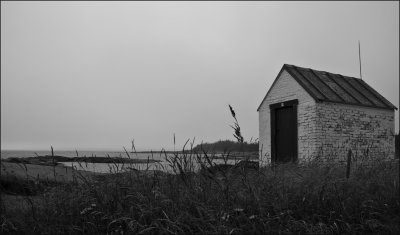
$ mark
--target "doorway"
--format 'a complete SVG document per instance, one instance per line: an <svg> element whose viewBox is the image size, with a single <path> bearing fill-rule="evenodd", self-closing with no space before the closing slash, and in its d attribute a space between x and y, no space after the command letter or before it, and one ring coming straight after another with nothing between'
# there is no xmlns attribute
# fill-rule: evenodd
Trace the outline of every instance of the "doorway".
<svg viewBox="0 0 400 235"><path fill-rule="evenodd" d="M270 105L271 117L271 157L272 163L281 163L296 162L298 152L297 148L298 144L297 131L297 109L298 99L289 101L278 103Z"/></svg>

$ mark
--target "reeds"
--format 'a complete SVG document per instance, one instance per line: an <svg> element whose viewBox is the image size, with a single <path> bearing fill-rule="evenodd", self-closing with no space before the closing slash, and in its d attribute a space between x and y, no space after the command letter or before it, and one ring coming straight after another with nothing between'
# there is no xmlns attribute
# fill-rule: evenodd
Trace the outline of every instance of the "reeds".
<svg viewBox="0 0 400 235"><path fill-rule="evenodd" d="M237 140L239 143L243 143L244 141L244 139L241 133L240 127L236 117L236 114L233 109L230 105L228 105L232 116L235 119L234 126L231 125L232 129L234 130L234 134L233 135Z"/></svg>
<svg viewBox="0 0 400 235"><path fill-rule="evenodd" d="M173 234L218 234L265 233L312 233L316 234L347 233L396 233L400 231L400 207L397 197L399 183L397 179L397 163L384 161L367 168L352 167L351 175L346 175L347 170L346 166L314 162L310 163L281 165L273 168L269 166L260 168L246 167L245 163L227 164L215 164L214 153L192 151L194 141L187 140L181 151L170 154L164 151L164 157L170 162L170 166L176 174L171 174L160 171L128 171L120 172L120 168L107 175L88 177L75 171L79 180L72 182L62 182L52 185L43 185L42 189L33 194L25 195L24 204L20 209L12 207L9 194L2 200L1 233L82 234L152 234L156 233ZM39 182L26 183L24 187L31 187ZM2 177L3 193L8 190ZM201 169L195 170L193 166L198 162ZM21 179L12 179L15 185ZM229 158L228 151L224 157Z"/></svg>

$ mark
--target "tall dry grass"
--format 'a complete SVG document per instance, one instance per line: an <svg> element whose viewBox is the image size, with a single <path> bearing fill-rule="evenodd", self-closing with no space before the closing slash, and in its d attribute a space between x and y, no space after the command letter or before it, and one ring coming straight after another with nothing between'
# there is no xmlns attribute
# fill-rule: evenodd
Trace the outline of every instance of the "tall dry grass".
<svg viewBox="0 0 400 235"><path fill-rule="evenodd" d="M400 229L400 207L398 197L398 169L395 162L381 161L370 167L353 167L347 179L347 165L320 163L316 161L296 165L292 164L270 166L259 168L241 163L233 165L215 164L210 153L192 151L191 148L172 155L164 154L176 174L170 174L160 171L115 171L107 175L101 175L91 178L76 173L78 180L54 184L47 184L38 180L28 182L22 179L14 179L14 183L23 183L25 188L32 188L32 193L17 192L21 196L12 196L2 189L1 215L1 234L25 233L50 234L150 234L158 233L169 234L216 234L273 233L353 234L376 233L397 233ZM193 172L193 165L200 162L202 170Z"/></svg>

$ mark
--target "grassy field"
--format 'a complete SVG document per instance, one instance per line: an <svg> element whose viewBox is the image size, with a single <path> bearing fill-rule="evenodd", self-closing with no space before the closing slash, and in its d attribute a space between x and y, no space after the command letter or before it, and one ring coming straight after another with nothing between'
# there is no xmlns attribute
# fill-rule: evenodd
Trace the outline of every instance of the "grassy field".
<svg viewBox="0 0 400 235"><path fill-rule="evenodd" d="M134 171L101 175L84 172L75 172L70 169L28 165L24 166L2 163L1 191L1 234L207 234L279 233L326 234L352 234L381 233L396 234L400 232L400 218L398 162L378 162L369 168L352 165L349 178L346 177L346 165L312 162L306 164L271 166L259 168L241 163L235 166L213 165L211 161L202 162L204 168L198 173L190 172L190 160L196 159L196 153L190 151L185 155L177 155L169 161L177 174L169 174L157 171L147 172ZM57 180L52 182L55 171ZM36 173L43 173L38 178Z"/></svg>

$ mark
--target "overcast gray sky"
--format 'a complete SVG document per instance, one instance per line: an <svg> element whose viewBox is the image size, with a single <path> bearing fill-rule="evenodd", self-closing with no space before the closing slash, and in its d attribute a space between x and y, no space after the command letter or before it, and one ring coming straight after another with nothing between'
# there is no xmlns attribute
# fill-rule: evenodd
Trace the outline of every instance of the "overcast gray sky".
<svg viewBox="0 0 400 235"><path fill-rule="evenodd" d="M130 147L130 142L133 137L137 149L173 149L173 133L176 133L177 147L181 148L186 139L196 137L196 142L211 142L223 139L234 139L229 125L233 123L228 107L230 103L236 111L245 139L258 138L258 117L257 108L284 63L351 76L359 77L358 40L361 40L362 69L363 79L399 108L399 2L7 2L1 1L1 149L48 149L51 144L58 150L122 150L122 146ZM396 111L396 132L398 132L398 111Z"/></svg>

